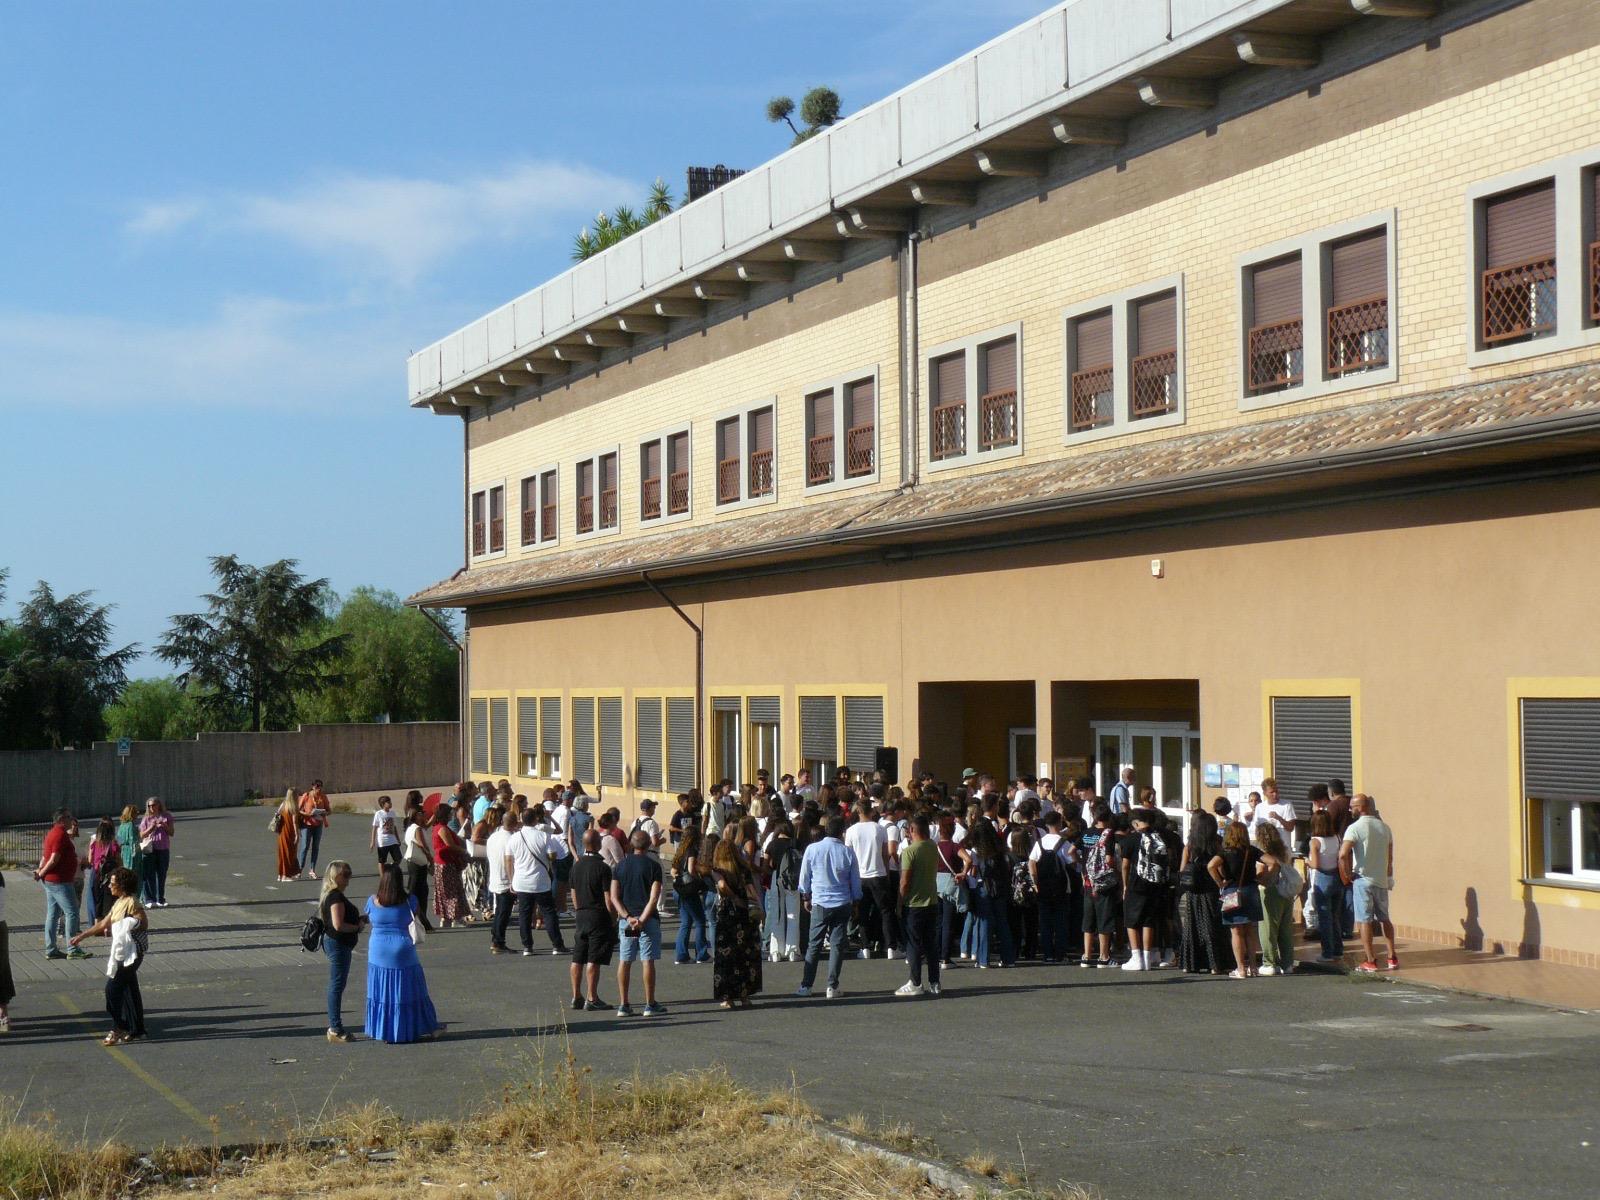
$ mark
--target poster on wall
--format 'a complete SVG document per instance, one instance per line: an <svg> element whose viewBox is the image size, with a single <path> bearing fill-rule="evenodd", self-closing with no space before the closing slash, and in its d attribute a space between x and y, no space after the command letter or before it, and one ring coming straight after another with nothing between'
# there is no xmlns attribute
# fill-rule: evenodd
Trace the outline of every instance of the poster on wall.
<svg viewBox="0 0 1600 1200"><path fill-rule="evenodd" d="M1061 757L1055 759L1055 773L1053 777L1059 791L1068 788L1072 780L1089 775L1088 762L1087 757Z"/></svg>
<svg viewBox="0 0 1600 1200"><path fill-rule="evenodd" d="M1213 788L1222 787L1222 764L1213 762L1204 763L1202 782L1204 787Z"/></svg>
<svg viewBox="0 0 1600 1200"><path fill-rule="evenodd" d="M1231 789L1241 786L1240 767L1238 763L1223 763L1222 768L1222 785Z"/></svg>

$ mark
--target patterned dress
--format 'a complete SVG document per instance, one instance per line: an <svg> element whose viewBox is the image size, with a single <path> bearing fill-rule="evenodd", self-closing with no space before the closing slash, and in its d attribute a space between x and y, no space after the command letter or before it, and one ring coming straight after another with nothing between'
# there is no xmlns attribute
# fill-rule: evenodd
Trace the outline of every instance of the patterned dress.
<svg viewBox="0 0 1600 1200"><path fill-rule="evenodd" d="M743 892L743 882L739 881L740 896L736 900L717 892L715 938L713 962L713 998L718 1001L740 1001L760 993L762 986L761 912L746 902ZM713 878L719 880L727 878L714 870Z"/></svg>
<svg viewBox="0 0 1600 1200"><path fill-rule="evenodd" d="M434 914L443 922L460 922L469 915L469 911L463 877L463 869L466 859L458 837L441 824L433 830L434 854L437 867L433 900Z"/></svg>

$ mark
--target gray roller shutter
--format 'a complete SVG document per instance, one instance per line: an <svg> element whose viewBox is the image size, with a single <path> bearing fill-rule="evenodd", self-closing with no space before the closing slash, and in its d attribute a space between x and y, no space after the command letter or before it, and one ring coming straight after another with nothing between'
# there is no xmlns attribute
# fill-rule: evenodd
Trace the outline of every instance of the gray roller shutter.
<svg viewBox="0 0 1600 1200"><path fill-rule="evenodd" d="M667 777L668 790L675 792L687 792L696 785L695 702L692 697L669 697L666 702L667 718L667 746L668 750Z"/></svg>
<svg viewBox="0 0 1600 1200"><path fill-rule="evenodd" d="M1301 261L1298 252L1252 268L1253 326L1263 326L1292 320L1302 316Z"/></svg>
<svg viewBox="0 0 1600 1200"><path fill-rule="evenodd" d="M539 749L537 737L538 725L538 701L532 697L517 697L517 722L518 726L517 751L519 756L537 756Z"/></svg>
<svg viewBox="0 0 1600 1200"><path fill-rule="evenodd" d="M1017 383L1016 339L1009 337L988 343L982 347L982 364L983 378L980 384L981 392L986 395L1015 391Z"/></svg>
<svg viewBox="0 0 1600 1200"><path fill-rule="evenodd" d="M739 713L741 706L740 697L712 697L712 711L717 712L730 712Z"/></svg>
<svg viewBox="0 0 1600 1200"><path fill-rule="evenodd" d="M1492 269L1555 257L1556 233L1555 194L1553 181L1547 180L1491 198L1484 206L1486 269Z"/></svg>
<svg viewBox="0 0 1600 1200"><path fill-rule="evenodd" d="M781 705L780 698L775 696L768 697L752 696L749 700L749 719L753 722L772 724L779 724L781 717Z"/></svg>
<svg viewBox="0 0 1600 1200"><path fill-rule="evenodd" d="M1600 699L1529 699L1522 701L1523 774L1525 795L1539 799L1562 800L1589 800L1600 798Z"/></svg>
<svg viewBox="0 0 1600 1200"><path fill-rule="evenodd" d="M572 776L581 782L596 783L594 697L575 697L571 700L573 761L571 769Z"/></svg>
<svg viewBox="0 0 1600 1200"><path fill-rule="evenodd" d="M489 733L488 700L483 698L473 698L470 703L471 723L470 734L471 742L469 770L477 774L486 774L490 771L489 762Z"/></svg>
<svg viewBox="0 0 1600 1200"><path fill-rule="evenodd" d="M658 698L636 698L636 753L637 759L635 783L639 789L658 791L663 787L663 722L662 700Z"/></svg>
<svg viewBox="0 0 1600 1200"><path fill-rule="evenodd" d="M599 699L600 743L600 771L599 782L605 786L620 787L624 784L624 763L622 721L622 699L618 697L603 697Z"/></svg>
<svg viewBox="0 0 1600 1200"><path fill-rule="evenodd" d="M800 701L801 751L803 758L833 762L837 754L837 706L835 698L830 696L801 696Z"/></svg>
<svg viewBox="0 0 1600 1200"><path fill-rule="evenodd" d="M1353 786L1351 698L1342 697L1273 697L1272 704L1273 757L1271 773L1279 784L1280 800L1293 803L1301 819L1309 815L1308 789L1315 783L1325 784L1335 777Z"/></svg>
<svg viewBox="0 0 1600 1200"><path fill-rule="evenodd" d="M1134 317L1135 339L1134 355L1137 357L1172 351L1176 349L1176 292L1170 290L1159 295L1143 299L1136 304ZM1105 358L1110 359L1109 347Z"/></svg>
<svg viewBox="0 0 1600 1200"><path fill-rule="evenodd" d="M509 700L505 698L493 698L490 702L490 758L489 769L492 774L503 777L510 774L509 753Z"/></svg>
<svg viewBox="0 0 1600 1200"><path fill-rule="evenodd" d="M1078 372L1100 369L1111 365L1113 356L1112 314L1109 309L1076 319L1072 325L1074 337L1074 352L1073 371Z"/></svg>
<svg viewBox="0 0 1600 1200"><path fill-rule="evenodd" d="M884 744L883 699L878 697L848 697L844 698L846 755L845 764L851 771L871 773L876 767L876 750Z"/></svg>
<svg viewBox="0 0 1600 1200"><path fill-rule="evenodd" d="M558 757L561 753L562 733L562 708L560 698L555 696L540 697L540 749L542 753Z"/></svg>

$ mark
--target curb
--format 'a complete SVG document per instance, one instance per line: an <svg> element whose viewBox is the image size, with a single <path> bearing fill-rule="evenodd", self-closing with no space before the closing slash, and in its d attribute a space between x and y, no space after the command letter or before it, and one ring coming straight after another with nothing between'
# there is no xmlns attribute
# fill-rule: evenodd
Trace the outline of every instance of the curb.
<svg viewBox="0 0 1600 1200"><path fill-rule="evenodd" d="M921 1173L931 1185L947 1193L964 1197L973 1197L991 1192L991 1181L933 1161L890 1149L819 1124L777 1114L764 1114L763 1119L770 1126L801 1129L847 1149L879 1158L900 1167L913 1169Z"/></svg>
<svg viewBox="0 0 1600 1200"><path fill-rule="evenodd" d="M1441 982L1420 979L1393 973L1385 973L1375 976L1357 976L1354 971L1347 970L1342 973L1348 978L1373 979L1392 986L1404 985L1477 999L1503 1002L1539 1008L1548 1011L1582 1015L1600 1015L1600 1008L1582 1008L1534 998L1468 988Z"/></svg>

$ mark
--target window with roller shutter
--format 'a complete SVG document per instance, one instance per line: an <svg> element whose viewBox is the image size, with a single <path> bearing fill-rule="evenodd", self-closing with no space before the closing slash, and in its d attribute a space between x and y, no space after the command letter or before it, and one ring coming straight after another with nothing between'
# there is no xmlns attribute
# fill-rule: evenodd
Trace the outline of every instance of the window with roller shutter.
<svg viewBox="0 0 1600 1200"><path fill-rule="evenodd" d="M934 359L930 373L932 385L930 397L930 456L935 462L965 456L967 448L966 355L963 350Z"/></svg>
<svg viewBox="0 0 1600 1200"><path fill-rule="evenodd" d="M520 544L525 547L553 544L557 539L556 509L557 503L556 486L557 472L555 467L546 467L523 478L520 484Z"/></svg>
<svg viewBox="0 0 1600 1200"><path fill-rule="evenodd" d="M1563 882L1600 883L1600 698L1525 698L1520 701L1522 786L1526 807L1525 834L1530 840L1527 866L1531 876Z"/></svg>
<svg viewBox="0 0 1600 1200"><path fill-rule="evenodd" d="M871 773L876 768L876 750L884 744L884 703L882 697L858 697L846 696L843 701L845 722L845 765L853 772Z"/></svg>
<svg viewBox="0 0 1600 1200"><path fill-rule="evenodd" d="M572 697L571 706L572 775L581 782L592 785L596 782L595 701L593 697Z"/></svg>
<svg viewBox="0 0 1600 1200"><path fill-rule="evenodd" d="M1309 787L1338 778L1354 789L1352 707L1350 696L1280 696L1271 698L1272 759L1270 773L1277 781L1281 801L1292 803L1300 820L1307 820L1310 814Z"/></svg>
<svg viewBox="0 0 1600 1200"><path fill-rule="evenodd" d="M928 381L928 455L930 468L937 470L990 457L1007 457L1021 452L1023 354L1020 322L931 348L924 360Z"/></svg>
<svg viewBox="0 0 1600 1200"><path fill-rule="evenodd" d="M490 745L489 772L503 778L510 774L509 747L509 700L503 697L490 699Z"/></svg>
<svg viewBox="0 0 1600 1200"><path fill-rule="evenodd" d="M506 549L505 481L486 484L472 493L469 502L469 543L470 557L476 559L502 556Z"/></svg>
<svg viewBox="0 0 1600 1200"><path fill-rule="evenodd" d="M695 724L695 700L691 697L668 697L666 703L667 729L667 775L668 789L679 793L686 792L697 785L697 766Z"/></svg>
<svg viewBox="0 0 1600 1200"><path fill-rule="evenodd" d="M1132 328L1130 379L1130 415L1135 422L1176 412L1178 405L1178 377L1177 344L1178 302L1176 289L1135 301Z"/></svg>
<svg viewBox="0 0 1600 1200"><path fill-rule="evenodd" d="M639 511L641 524L656 524L687 516L690 508L689 433L687 428L654 433L639 444Z"/></svg>
<svg viewBox="0 0 1600 1200"><path fill-rule="evenodd" d="M517 752L520 775L524 777L539 777L538 701L535 697L519 696L516 701L517 723Z"/></svg>
<svg viewBox="0 0 1600 1200"><path fill-rule="evenodd" d="M713 775L718 779L727 778L737 783L743 781L741 753L741 701L739 697L713 696L711 700L711 730Z"/></svg>
<svg viewBox="0 0 1600 1200"><path fill-rule="evenodd" d="M1145 282L1074 305L1063 312L1065 345L1067 401L1063 436L1068 443L1100 440L1133 431L1182 424L1183 418L1182 320L1185 282L1181 274Z"/></svg>
<svg viewBox="0 0 1600 1200"><path fill-rule="evenodd" d="M575 529L577 537L589 537L616 532L620 527L620 453L613 448L600 451L575 463Z"/></svg>
<svg viewBox="0 0 1600 1200"><path fill-rule="evenodd" d="M838 704L835 696L800 696L799 701L801 756L804 763L813 773L814 782L819 783L826 781L838 761Z"/></svg>
<svg viewBox="0 0 1600 1200"><path fill-rule="evenodd" d="M1553 335L1557 329L1556 294L1557 279L1556 196L1553 178L1488 198L1483 204L1484 257L1480 289L1481 341L1487 347Z"/></svg>
<svg viewBox="0 0 1600 1200"><path fill-rule="evenodd" d="M1078 433L1111 425L1116 419L1115 388L1115 372L1113 362L1113 310L1105 309L1069 320L1069 369L1071 377L1070 391L1069 432Z"/></svg>
<svg viewBox="0 0 1600 1200"><path fill-rule="evenodd" d="M807 489L829 491L873 481L877 476L877 374L854 372L810 387L804 399L805 441L804 479Z"/></svg>
<svg viewBox="0 0 1600 1200"><path fill-rule="evenodd" d="M1333 242L1328 248L1328 282L1324 341L1328 376L1333 377L1380 368L1389 362L1389 322L1387 229L1379 228Z"/></svg>
<svg viewBox="0 0 1600 1200"><path fill-rule="evenodd" d="M781 745L780 733L781 715L781 699L776 696L750 696L748 700L749 741L752 772L765 768L775 782L781 773L780 759Z"/></svg>
<svg viewBox="0 0 1600 1200"><path fill-rule="evenodd" d="M470 702L470 770L476 774L485 774L489 772L489 726L488 703L487 698L472 698Z"/></svg>
<svg viewBox="0 0 1600 1200"><path fill-rule="evenodd" d="M635 786L641 790L658 791L663 790L665 753L664 748L663 703L661 698L637 697L636 701L635 740L636 759L635 774Z"/></svg>
<svg viewBox="0 0 1600 1200"><path fill-rule="evenodd" d="M623 736L622 697L611 696L598 698L600 761L598 783L610 787L622 787L625 782Z"/></svg>
<svg viewBox="0 0 1600 1200"><path fill-rule="evenodd" d="M1304 379L1304 336L1302 308L1302 260L1298 251L1272 261L1256 265L1250 271L1250 307L1247 336L1248 390L1254 394L1270 393L1297 385Z"/></svg>
<svg viewBox="0 0 1600 1200"><path fill-rule="evenodd" d="M778 465L776 459L776 401L768 401L739 410L719 414L714 418L715 462L714 499L720 508L770 502L776 498Z"/></svg>
<svg viewBox="0 0 1600 1200"><path fill-rule="evenodd" d="M559 779L564 777L562 754L562 702L559 696L540 697L539 706L540 765L539 778Z"/></svg>

